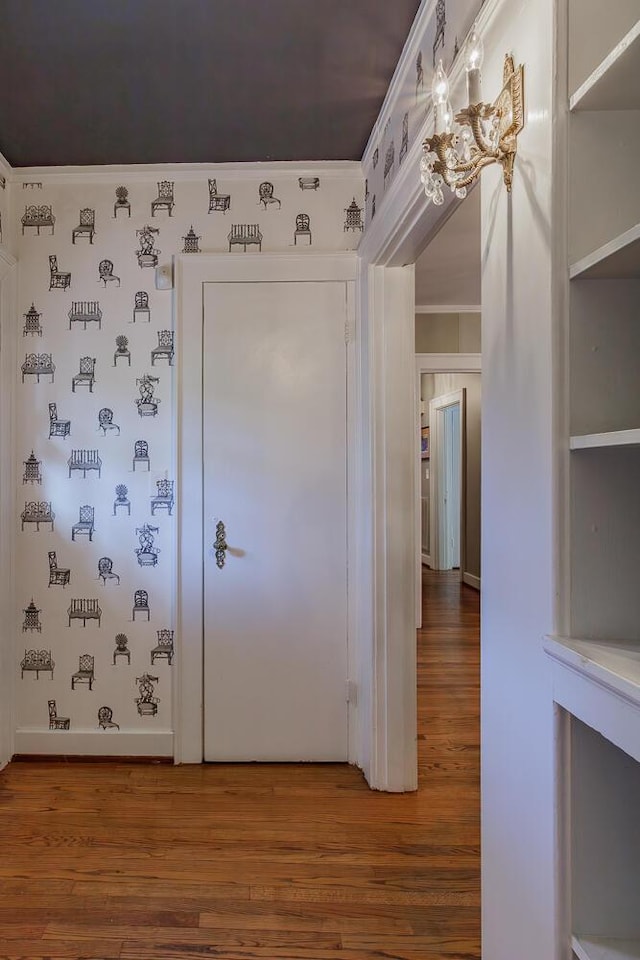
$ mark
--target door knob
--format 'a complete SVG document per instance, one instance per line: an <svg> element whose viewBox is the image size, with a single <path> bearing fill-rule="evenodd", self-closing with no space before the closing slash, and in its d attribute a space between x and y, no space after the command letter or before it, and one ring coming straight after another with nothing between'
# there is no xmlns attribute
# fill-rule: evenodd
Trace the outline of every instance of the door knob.
<svg viewBox="0 0 640 960"><path fill-rule="evenodd" d="M216 563L219 569L222 569L225 563L227 546L225 526L222 521L218 521L216 525L216 536L214 544Z"/></svg>

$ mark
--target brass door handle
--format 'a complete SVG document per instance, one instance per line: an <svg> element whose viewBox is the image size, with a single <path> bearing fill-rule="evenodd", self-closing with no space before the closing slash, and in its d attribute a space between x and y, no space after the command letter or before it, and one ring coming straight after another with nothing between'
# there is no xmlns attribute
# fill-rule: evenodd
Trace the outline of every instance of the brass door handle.
<svg viewBox="0 0 640 960"><path fill-rule="evenodd" d="M221 569L224 567L227 548L225 525L222 521L218 521L216 525L216 536L214 544L217 568Z"/></svg>

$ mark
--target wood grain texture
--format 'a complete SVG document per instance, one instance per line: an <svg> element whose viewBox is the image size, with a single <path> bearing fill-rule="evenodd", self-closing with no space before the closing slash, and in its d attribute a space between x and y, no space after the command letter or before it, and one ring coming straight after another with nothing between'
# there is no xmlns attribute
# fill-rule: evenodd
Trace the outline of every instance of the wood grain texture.
<svg viewBox="0 0 640 960"><path fill-rule="evenodd" d="M424 572L424 627L419 634L419 789L416 794L394 795L371 792L358 771L343 765L209 765L182 767L114 761L83 766L43 760L9 765L0 776L0 958L78 960L177 960L207 957L238 960L480 960L479 813L479 606L477 592L459 583L455 574Z"/></svg>

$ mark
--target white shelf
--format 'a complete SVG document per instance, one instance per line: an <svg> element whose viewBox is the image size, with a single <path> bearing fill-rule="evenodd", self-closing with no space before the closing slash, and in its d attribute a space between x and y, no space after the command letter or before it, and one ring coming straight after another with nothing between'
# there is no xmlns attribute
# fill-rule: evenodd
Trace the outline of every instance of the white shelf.
<svg viewBox="0 0 640 960"><path fill-rule="evenodd" d="M627 940L607 938L587 937L574 937L572 939L572 948L579 960L640 960L640 940Z"/></svg>
<svg viewBox="0 0 640 960"><path fill-rule="evenodd" d="M625 110L640 109L640 19L570 98L570 110Z"/></svg>
<svg viewBox="0 0 640 960"><path fill-rule="evenodd" d="M596 730L625 752L640 762L640 641L601 641L562 637L546 637L544 648L554 665L554 700L589 726Z"/></svg>
<svg viewBox="0 0 640 960"><path fill-rule="evenodd" d="M634 226L571 265L569 271L570 279L582 278L587 279L635 279L640 278L640 223Z"/></svg>
<svg viewBox="0 0 640 960"><path fill-rule="evenodd" d="M640 445L640 428L616 431L583 435L575 435L570 437L570 449L574 450L610 447L633 446Z"/></svg>

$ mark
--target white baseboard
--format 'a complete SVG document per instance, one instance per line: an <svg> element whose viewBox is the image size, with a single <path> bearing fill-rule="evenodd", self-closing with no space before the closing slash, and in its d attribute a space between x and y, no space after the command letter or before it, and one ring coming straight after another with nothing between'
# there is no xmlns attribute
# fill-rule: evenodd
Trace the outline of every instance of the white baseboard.
<svg viewBox="0 0 640 960"><path fill-rule="evenodd" d="M174 756L173 731L118 731L114 730L96 731L52 731L48 729L20 729L16 731L14 741L14 754L19 755L40 754L38 755L74 756L169 757Z"/></svg>
<svg viewBox="0 0 640 960"><path fill-rule="evenodd" d="M481 579L469 573L465 572L463 575L462 579L464 583L477 590L480 591L481 587Z"/></svg>
<svg viewBox="0 0 640 960"><path fill-rule="evenodd" d="M422 557L421 557L423 566L424 565L431 566L431 559L430 555L425 553L426 552L422 552Z"/></svg>

